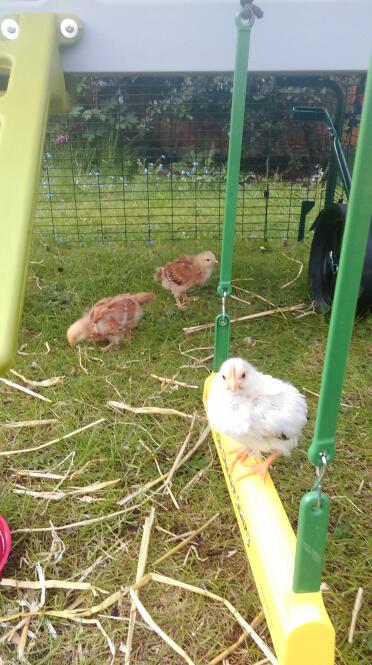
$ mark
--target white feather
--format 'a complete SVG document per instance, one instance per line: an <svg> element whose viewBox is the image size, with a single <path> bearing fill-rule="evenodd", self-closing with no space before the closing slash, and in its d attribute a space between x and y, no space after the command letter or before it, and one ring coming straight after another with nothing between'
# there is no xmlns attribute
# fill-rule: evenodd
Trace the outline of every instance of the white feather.
<svg viewBox="0 0 372 665"><path fill-rule="evenodd" d="M279 451L285 455L290 455L291 450L297 445L298 438L307 420L307 405L304 397L295 387L288 383L257 371L252 365L239 358L232 358L225 362L212 382L207 402L207 414L211 427L218 432L227 436L247 449L254 455L263 452ZM228 390L226 378L232 370L239 379L240 387L234 391Z"/></svg>

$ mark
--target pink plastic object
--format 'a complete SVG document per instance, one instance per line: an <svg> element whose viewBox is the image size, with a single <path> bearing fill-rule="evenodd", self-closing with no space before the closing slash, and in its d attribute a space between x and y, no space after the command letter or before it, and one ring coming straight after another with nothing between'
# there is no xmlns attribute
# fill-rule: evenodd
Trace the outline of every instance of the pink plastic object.
<svg viewBox="0 0 372 665"><path fill-rule="evenodd" d="M4 517L0 516L0 577L7 562L10 553L11 547L11 535L9 527L7 522Z"/></svg>

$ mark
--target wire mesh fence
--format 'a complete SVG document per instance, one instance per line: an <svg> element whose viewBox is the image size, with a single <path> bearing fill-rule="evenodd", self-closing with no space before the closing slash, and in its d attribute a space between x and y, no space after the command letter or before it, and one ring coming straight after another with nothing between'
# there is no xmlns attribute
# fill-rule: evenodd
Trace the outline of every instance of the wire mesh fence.
<svg viewBox="0 0 372 665"><path fill-rule="evenodd" d="M59 241L100 240L151 241L165 239L220 237L223 222L232 80L230 76L137 77L125 76L101 79L91 75L68 78L68 85L76 102L70 113L51 117L48 127L35 222L35 233L50 234ZM330 146L328 132L320 123L299 124L292 117L292 106L309 104L323 106L334 112L336 103L334 91L319 83L315 88L305 79L301 85L288 77L251 78L247 99L237 217L237 231L240 237L286 240L297 237L302 200L314 201L315 205L309 217L311 222L324 200ZM341 81L350 107L347 129L344 138L351 156L356 139L355 102L357 81L345 78Z"/></svg>

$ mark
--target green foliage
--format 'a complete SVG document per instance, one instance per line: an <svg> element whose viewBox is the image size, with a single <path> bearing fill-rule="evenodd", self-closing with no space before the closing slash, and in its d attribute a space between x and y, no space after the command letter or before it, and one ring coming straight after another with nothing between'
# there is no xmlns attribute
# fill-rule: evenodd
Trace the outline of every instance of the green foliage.
<svg viewBox="0 0 372 665"><path fill-rule="evenodd" d="M150 145L158 149L159 155L163 153L169 158L177 159L178 123L186 123L190 134L196 136L201 132L204 138L207 151L211 148L216 134L221 137L223 147L215 150L215 158L226 159L226 152L232 89L232 76L226 74L214 75L191 75L168 78L163 76L120 76L100 78L91 75L69 76L67 80L67 88L76 102L68 116L56 116L51 120L50 127L51 142L63 143L75 137L92 147L98 155L104 144L110 142L115 153L125 152L131 159L142 157ZM273 151L278 140L290 131L291 111L293 105L300 102L317 105L325 103L325 90L295 89L274 76L254 76L249 78L243 151L243 160L253 155L266 159ZM168 146L169 138L165 141L161 128L171 128L171 138L176 144ZM326 102L332 108L333 101L328 95Z"/></svg>

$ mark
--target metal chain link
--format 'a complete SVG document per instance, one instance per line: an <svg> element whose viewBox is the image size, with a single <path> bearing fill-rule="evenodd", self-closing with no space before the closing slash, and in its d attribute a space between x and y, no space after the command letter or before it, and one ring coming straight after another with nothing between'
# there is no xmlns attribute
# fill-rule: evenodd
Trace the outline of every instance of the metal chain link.
<svg viewBox="0 0 372 665"><path fill-rule="evenodd" d="M220 325L221 323L222 325L226 323L226 303L227 293L228 293L226 289L224 289L223 292L221 300L221 307L222 317L220 321Z"/></svg>
<svg viewBox="0 0 372 665"><path fill-rule="evenodd" d="M315 467L316 479L313 489L317 491L317 508L319 509L321 506L321 496L322 486L321 488L323 478L325 474L327 467L327 458L324 453L320 453L321 465Z"/></svg>
<svg viewBox="0 0 372 665"><path fill-rule="evenodd" d="M240 4L242 8L240 13L244 20L249 20L254 16L259 19L263 17L264 14L260 7L254 4L255 0L240 0Z"/></svg>

